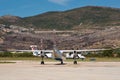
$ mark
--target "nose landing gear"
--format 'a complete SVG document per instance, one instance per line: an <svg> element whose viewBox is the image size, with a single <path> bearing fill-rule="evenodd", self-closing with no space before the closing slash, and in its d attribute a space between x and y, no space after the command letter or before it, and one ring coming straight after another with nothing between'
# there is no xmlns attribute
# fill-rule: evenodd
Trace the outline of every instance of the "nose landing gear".
<svg viewBox="0 0 120 80"><path fill-rule="evenodd" d="M41 61L41 64L44 64L44 61Z"/></svg>
<svg viewBox="0 0 120 80"><path fill-rule="evenodd" d="M73 64L77 64L77 60L76 60L78 55L76 51L75 50L73 54L74 54L73 60L74 58L74 60Z"/></svg>
<svg viewBox="0 0 120 80"><path fill-rule="evenodd" d="M77 64L77 63L76 59L73 63L73 64Z"/></svg>
<svg viewBox="0 0 120 80"><path fill-rule="evenodd" d="M44 56L41 56L41 60L42 58L41 63L42 64L44 64Z"/></svg>

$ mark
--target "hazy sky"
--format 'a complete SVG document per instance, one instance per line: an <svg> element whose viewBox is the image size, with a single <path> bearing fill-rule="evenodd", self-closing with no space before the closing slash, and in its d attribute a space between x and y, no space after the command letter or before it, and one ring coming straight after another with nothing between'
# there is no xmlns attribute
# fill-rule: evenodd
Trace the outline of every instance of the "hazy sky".
<svg viewBox="0 0 120 80"><path fill-rule="evenodd" d="M120 0L0 0L0 16L7 15L11 15L23 17L32 16L46 12L51 11L62 11L71 9L76 8L82 7L85 6L104 6L116 8L120 8Z"/></svg>

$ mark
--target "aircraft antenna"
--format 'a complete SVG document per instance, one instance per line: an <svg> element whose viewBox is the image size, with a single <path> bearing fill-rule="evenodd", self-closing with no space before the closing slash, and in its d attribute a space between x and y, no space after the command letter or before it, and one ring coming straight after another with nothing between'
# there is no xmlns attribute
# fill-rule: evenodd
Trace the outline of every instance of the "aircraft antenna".
<svg viewBox="0 0 120 80"><path fill-rule="evenodd" d="M53 42L54 46L53 44L54 48L56 45L56 30L54 29L53 31L54 35L53 39L54 37Z"/></svg>
<svg viewBox="0 0 120 80"><path fill-rule="evenodd" d="M43 48L43 39L41 39L41 51Z"/></svg>

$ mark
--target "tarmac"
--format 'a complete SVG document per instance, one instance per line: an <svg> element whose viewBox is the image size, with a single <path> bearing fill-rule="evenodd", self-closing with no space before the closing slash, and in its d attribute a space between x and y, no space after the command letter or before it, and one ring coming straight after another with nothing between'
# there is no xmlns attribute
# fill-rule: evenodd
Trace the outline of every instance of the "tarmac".
<svg viewBox="0 0 120 80"><path fill-rule="evenodd" d="M64 63L66 64L62 65L57 64L60 62L46 62L45 65L41 65L38 61L12 61L17 63L4 63L0 64L0 80L120 80L120 62L79 62L77 63L79 64L75 65L71 62L66 62Z"/></svg>

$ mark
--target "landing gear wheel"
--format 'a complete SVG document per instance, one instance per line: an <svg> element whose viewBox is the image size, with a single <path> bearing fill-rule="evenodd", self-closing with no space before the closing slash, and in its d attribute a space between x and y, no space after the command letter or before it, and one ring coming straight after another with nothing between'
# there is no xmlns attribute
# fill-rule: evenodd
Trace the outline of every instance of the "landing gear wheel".
<svg viewBox="0 0 120 80"><path fill-rule="evenodd" d="M61 61L61 64L63 64L63 61Z"/></svg>
<svg viewBox="0 0 120 80"><path fill-rule="evenodd" d="M74 64L77 64L77 61L74 61Z"/></svg>
<svg viewBox="0 0 120 80"><path fill-rule="evenodd" d="M44 64L44 61L41 61L41 64Z"/></svg>

